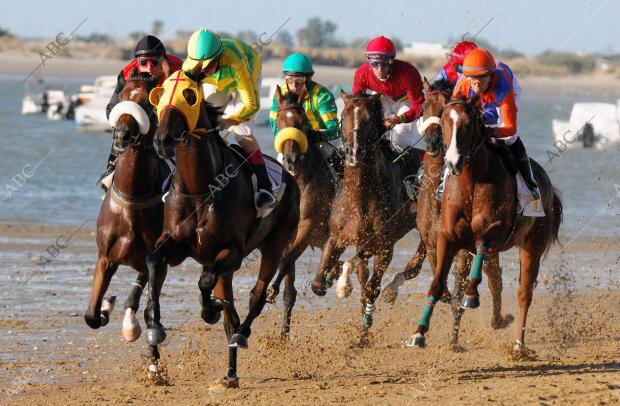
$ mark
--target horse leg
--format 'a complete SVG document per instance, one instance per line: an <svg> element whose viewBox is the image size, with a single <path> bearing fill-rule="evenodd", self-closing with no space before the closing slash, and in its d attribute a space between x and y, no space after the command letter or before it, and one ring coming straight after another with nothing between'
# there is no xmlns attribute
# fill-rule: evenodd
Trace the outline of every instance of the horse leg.
<svg viewBox="0 0 620 406"><path fill-rule="evenodd" d="M461 349L458 343L459 339L460 325L464 310L460 305L460 301L463 296L467 282L467 275L471 265L470 256L466 250L460 250L456 257L455 270L454 269L455 279L454 296L450 302L453 318L453 325L450 343L454 351L458 351Z"/></svg>
<svg viewBox="0 0 620 406"><path fill-rule="evenodd" d="M311 285L311 287L314 293L319 296L324 296L326 293L326 276L328 271L333 269L333 267L337 265L339 259L346 247L338 247L334 238L330 237L327 241L322 251L320 266Z"/></svg>
<svg viewBox="0 0 620 406"><path fill-rule="evenodd" d="M477 288L482 280L482 267L487 250L486 246L483 241L477 241L476 244L476 254L475 254L469 277L469 282L464 295L461 301L461 306L466 309L474 309L480 306L479 292Z"/></svg>
<svg viewBox="0 0 620 406"><path fill-rule="evenodd" d="M258 278L253 288L250 293L249 308L247 316L239 328L237 333L234 334L229 341L229 347L238 347L248 349L248 339L251 334L251 325L255 318L259 316L266 302L267 287L277 270L281 255L282 250L270 243L269 248L269 252L262 252L267 250L261 248L262 256Z"/></svg>
<svg viewBox="0 0 620 406"><path fill-rule="evenodd" d="M439 234L437 244L437 263L433 280L429 289L425 306L422 316L418 324L415 334L406 346L413 346L421 348L425 347L425 334L429 329L433 308L446 289L447 278L455 255L459 249L442 233Z"/></svg>
<svg viewBox="0 0 620 406"><path fill-rule="evenodd" d="M232 283L233 275L234 274L230 273L219 278L214 290L215 295L224 300L229 304L223 311L224 317L224 328L228 341L237 332L240 324L240 319L234 306L234 299ZM226 375L219 383L226 388L237 388L239 385L239 380L237 374L237 347L229 347L229 364Z"/></svg>
<svg viewBox="0 0 620 406"><path fill-rule="evenodd" d="M211 324L217 323L220 319L222 310L229 305L226 301L212 297L212 293L220 276L225 274L240 267L242 260L239 249L234 246L223 249L217 255L212 267L203 266L203 271L198 283L199 289L201 293L200 300L202 309L201 316L206 323Z"/></svg>
<svg viewBox="0 0 620 406"><path fill-rule="evenodd" d="M283 293L284 307L284 315L282 324L281 335L284 338L288 338L290 330L291 316L292 310L296 301L297 293L294 285L295 279L295 264L292 265L292 270L286 273L285 284L285 288Z"/></svg>
<svg viewBox="0 0 620 406"><path fill-rule="evenodd" d="M510 314L503 316L501 312L502 306L502 292L503 288L502 279L502 270L499 261L499 254L494 254L489 256L488 261L484 261L483 270L488 278L488 286L492 295L493 309L493 315L491 325L493 329L502 329L506 327L514 321L514 317Z"/></svg>
<svg viewBox="0 0 620 406"><path fill-rule="evenodd" d="M339 298L346 298L351 294L353 287L350 280L351 271L356 271L362 290L366 283L368 278L368 255L363 251L359 252L349 261L342 263L342 271L339 276L336 287L336 293ZM332 275L336 274L332 271ZM340 262L337 266L340 267Z"/></svg>
<svg viewBox="0 0 620 406"><path fill-rule="evenodd" d="M124 304L125 310L125 314L122 326L122 332L124 339L128 342L136 341L141 336L141 327L137 318L136 314L139 308L139 304L142 293L148 279L148 272L139 271L137 278Z"/></svg>
<svg viewBox="0 0 620 406"><path fill-rule="evenodd" d="M151 363L148 368L148 375L154 382L159 383L160 379L158 363L160 356L158 345L164 341L166 337L165 329L160 321L160 309L159 298L167 273L166 257L164 252L165 244L156 248L153 252L148 255L146 260L148 271L148 282L149 288L147 305L144 312L144 316L147 327L147 332L146 339L149 346L149 355Z"/></svg>
<svg viewBox="0 0 620 406"><path fill-rule="evenodd" d="M294 272L296 260L301 256L308 246L309 228L300 226L294 243L292 244L284 255L275 280L268 289L267 303L275 303L275 299L279 292L279 288L282 281L291 270Z"/></svg>
<svg viewBox="0 0 620 406"><path fill-rule="evenodd" d="M520 286L518 292L518 298L520 309L520 313L517 337L514 349L520 352L525 351L525 335L526 323L528 311L532 301L534 287L536 283L540 265L540 259L543 252L536 252L532 242L528 240L528 247L524 248L520 248L519 254L520 260ZM533 248L530 253L527 248Z"/></svg>
<svg viewBox="0 0 620 406"><path fill-rule="evenodd" d="M118 264L112 262L106 257L99 255L94 273L89 304L86 312L84 316L85 321L92 329L97 329L108 324L111 310L113 306L114 299L110 300L106 300L106 306L102 309L103 298L109 286L112 277L118 268Z"/></svg>
<svg viewBox="0 0 620 406"><path fill-rule="evenodd" d="M403 285L405 281L417 277L420 271L427 253L426 245L421 239L414 256L408 262L403 272L397 273L392 281L385 287L383 292L384 298L387 302L393 304L397 298L399 287Z"/></svg>
<svg viewBox="0 0 620 406"><path fill-rule="evenodd" d="M373 323L373 317L372 315L375 309L375 302L380 293L381 281L384 273L391 261L393 256L393 246L382 250L375 254L375 258L372 276L362 290L362 302L365 303L364 310L363 324L364 328L364 335L366 334Z"/></svg>

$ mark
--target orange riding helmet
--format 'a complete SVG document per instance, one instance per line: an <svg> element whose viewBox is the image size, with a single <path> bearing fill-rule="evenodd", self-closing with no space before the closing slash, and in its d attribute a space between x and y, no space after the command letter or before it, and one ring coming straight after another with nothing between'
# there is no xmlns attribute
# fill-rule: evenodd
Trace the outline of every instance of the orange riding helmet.
<svg viewBox="0 0 620 406"><path fill-rule="evenodd" d="M476 77L481 77L488 76L494 73L496 68L496 63L494 58L489 51L483 48L476 48L467 53L463 62L463 74L467 76Z"/></svg>

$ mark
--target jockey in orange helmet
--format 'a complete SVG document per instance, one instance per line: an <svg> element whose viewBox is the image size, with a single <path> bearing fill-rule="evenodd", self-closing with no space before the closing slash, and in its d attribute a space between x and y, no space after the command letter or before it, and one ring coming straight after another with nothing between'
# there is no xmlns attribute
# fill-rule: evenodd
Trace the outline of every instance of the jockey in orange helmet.
<svg viewBox="0 0 620 406"><path fill-rule="evenodd" d="M531 192L534 200L540 200L540 192L533 175L530 162L523 143L517 134L517 105L512 73L506 65L501 63L497 64L490 52L482 48L476 48L468 53L463 62L463 73L460 77L454 89L454 95L460 94L469 97L479 93L483 112L482 116L485 125L495 138L508 146L516 161L519 170ZM501 125L497 126L499 120L498 109L501 113Z"/></svg>
<svg viewBox="0 0 620 406"><path fill-rule="evenodd" d="M442 80L450 82L454 86L462 72L462 67L465 56L473 49L477 48L477 46L474 42L468 41L461 41L455 45L450 55L449 61L444 66L434 80Z"/></svg>

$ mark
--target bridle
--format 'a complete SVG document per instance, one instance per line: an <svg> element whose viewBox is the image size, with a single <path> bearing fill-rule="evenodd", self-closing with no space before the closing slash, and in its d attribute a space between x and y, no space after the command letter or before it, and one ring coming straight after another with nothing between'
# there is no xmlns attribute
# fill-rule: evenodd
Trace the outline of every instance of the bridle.
<svg viewBox="0 0 620 406"><path fill-rule="evenodd" d="M479 127L482 119L481 115L470 103L465 100L455 100L451 101L444 106L444 112L447 107L454 105L463 105L468 111L475 120L472 127L476 125ZM470 150L467 154L463 156L464 161L464 165L467 165L482 146L485 141L484 136L480 136L476 144Z"/></svg>

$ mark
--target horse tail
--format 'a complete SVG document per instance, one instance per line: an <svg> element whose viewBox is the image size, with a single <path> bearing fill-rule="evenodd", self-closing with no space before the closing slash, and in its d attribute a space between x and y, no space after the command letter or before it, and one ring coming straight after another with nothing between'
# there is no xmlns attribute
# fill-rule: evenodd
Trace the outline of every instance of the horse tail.
<svg viewBox="0 0 620 406"><path fill-rule="evenodd" d="M560 190L554 187L553 188L553 213L551 227L551 233L550 233L545 251L543 255L546 256L551 247L554 242L560 244L559 237L559 228L563 221L563 204Z"/></svg>

